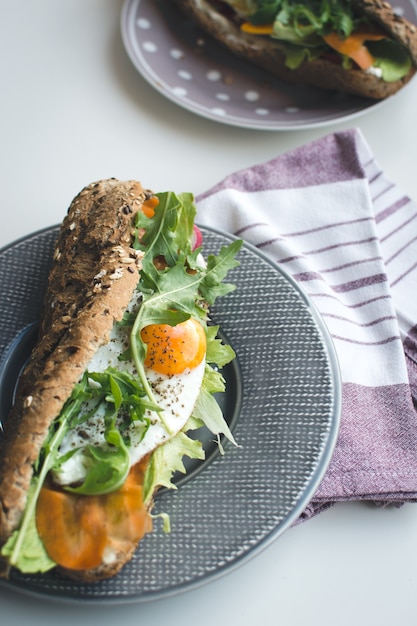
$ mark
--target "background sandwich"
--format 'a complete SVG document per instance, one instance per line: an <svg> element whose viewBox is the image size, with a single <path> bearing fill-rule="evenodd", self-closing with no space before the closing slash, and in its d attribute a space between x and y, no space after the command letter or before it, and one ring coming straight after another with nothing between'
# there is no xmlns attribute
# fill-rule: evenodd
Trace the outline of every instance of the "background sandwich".
<svg viewBox="0 0 417 626"><path fill-rule="evenodd" d="M335 90L375 99L385 98L397 92L414 76L417 66L417 28L395 12L387 2L378 0L305 0L295 2L291 0L176 0L179 7L205 31L233 53L266 70L276 77L288 81L331 90Z"/></svg>

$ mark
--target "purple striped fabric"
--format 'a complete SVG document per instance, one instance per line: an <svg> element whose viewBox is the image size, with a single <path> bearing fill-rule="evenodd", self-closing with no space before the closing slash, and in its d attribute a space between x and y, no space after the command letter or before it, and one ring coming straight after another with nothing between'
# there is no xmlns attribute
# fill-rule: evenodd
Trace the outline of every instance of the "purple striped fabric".
<svg viewBox="0 0 417 626"><path fill-rule="evenodd" d="M346 141L347 134L340 133L327 136L320 140L285 155L282 168L277 167L277 159L238 172L230 176L205 194L199 195L199 200L219 190L232 188L245 191L258 191L268 189L282 189L306 187L324 182L346 181L355 178L364 177L364 171L354 144ZM326 168L320 166L325 158Z"/></svg>
<svg viewBox="0 0 417 626"><path fill-rule="evenodd" d="M352 129L330 135L262 164L233 173L197 199L198 221L232 233L249 241L285 268L308 294L319 310L332 336L341 366L343 392L341 429L334 455L327 472L311 503L300 519L306 519L339 501L348 500L366 500L382 505L417 501L417 301L414 294L417 277L417 204L387 179L360 132Z"/></svg>

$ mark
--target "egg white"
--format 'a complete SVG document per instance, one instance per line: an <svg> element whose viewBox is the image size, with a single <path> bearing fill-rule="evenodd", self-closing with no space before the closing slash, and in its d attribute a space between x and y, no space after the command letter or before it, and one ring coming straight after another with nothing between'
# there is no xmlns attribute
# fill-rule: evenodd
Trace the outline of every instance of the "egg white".
<svg viewBox="0 0 417 626"><path fill-rule="evenodd" d="M152 388L156 402L163 411L163 420L167 427L166 429L157 412L148 411L147 415L151 423L144 434L143 422L132 422L127 432L130 440L129 455L132 466L157 447L179 432L185 425L191 414L200 391L205 369L205 359L195 368L186 370L181 374L170 376L158 373L150 369L146 369L146 376ZM67 433L60 446L60 456L72 450L80 448L54 472L54 480L61 485L69 485L81 482L85 479L87 470L82 449L87 445L99 446L104 444L104 407L101 407L90 419ZM134 376L138 376L133 361L119 361L119 356L127 349L129 330L122 326L115 325L112 330L109 342L99 348L87 366L87 371L102 373L109 367L116 368L120 371L125 371ZM130 311L139 305L140 294L137 294L135 303L130 305ZM85 407L88 411L88 402Z"/></svg>

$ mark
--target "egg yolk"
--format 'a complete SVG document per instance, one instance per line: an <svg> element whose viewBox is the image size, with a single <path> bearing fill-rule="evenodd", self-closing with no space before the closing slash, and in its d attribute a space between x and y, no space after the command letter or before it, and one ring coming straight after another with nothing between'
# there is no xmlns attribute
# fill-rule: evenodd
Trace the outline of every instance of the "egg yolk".
<svg viewBox="0 0 417 626"><path fill-rule="evenodd" d="M166 324L155 324L146 326L141 332L141 338L147 346L147 352L145 360L145 366L161 374L170 375L180 374L188 368L192 369L198 366L204 358L206 350L206 340L205 331L197 320L191 319L173 326Z"/></svg>

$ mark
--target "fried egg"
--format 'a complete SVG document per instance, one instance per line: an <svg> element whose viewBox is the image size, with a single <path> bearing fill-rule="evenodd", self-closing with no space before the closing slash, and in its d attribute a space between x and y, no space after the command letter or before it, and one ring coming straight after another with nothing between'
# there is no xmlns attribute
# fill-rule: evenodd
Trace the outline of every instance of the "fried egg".
<svg viewBox="0 0 417 626"><path fill-rule="evenodd" d="M163 420L156 411L147 410L146 415L151 424L145 430L143 423L138 421L132 422L127 432L130 442L129 452L131 465L135 464L182 429L191 415L201 387L205 369L206 339L205 332L198 320L190 319L175 326L157 324L148 326L143 329L141 335L147 349L145 364L145 373L157 404L163 412ZM105 407L101 406L89 419L67 433L60 446L60 455L64 455L72 450L78 450L54 472L54 480L61 485L71 485L84 481L87 471L82 449L88 445L99 446L104 444L105 423L104 418ZM134 361L120 360L120 356L129 346L129 328L115 324L112 330L109 342L98 349L88 365L87 372L103 373L109 366L137 377ZM128 309L133 310L141 305L139 293L135 301ZM88 412L88 401L85 408Z"/></svg>

